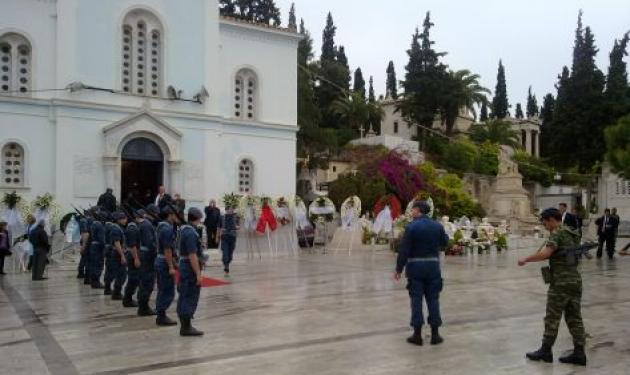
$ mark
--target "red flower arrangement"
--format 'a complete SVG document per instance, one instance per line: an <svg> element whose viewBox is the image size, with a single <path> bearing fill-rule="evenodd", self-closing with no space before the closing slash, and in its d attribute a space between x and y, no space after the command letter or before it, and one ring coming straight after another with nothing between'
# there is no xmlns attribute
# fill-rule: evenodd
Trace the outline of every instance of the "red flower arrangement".
<svg viewBox="0 0 630 375"><path fill-rule="evenodd" d="M376 216L384 209L386 205L390 206L391 215L393 220L394 220L400 216L402 212L401 204L399 200L396 196L392 194L388 194L388 195L381 197L376 203L374 207L374 215Z"/></svg>

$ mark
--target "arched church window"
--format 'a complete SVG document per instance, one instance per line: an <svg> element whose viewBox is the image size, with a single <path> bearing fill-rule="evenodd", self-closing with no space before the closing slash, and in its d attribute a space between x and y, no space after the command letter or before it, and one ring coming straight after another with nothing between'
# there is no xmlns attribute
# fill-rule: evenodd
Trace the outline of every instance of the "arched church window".
<svg viewBox="0 0 630 375"><path fill-rule="evenodd" d="M238 168L238 172L239 192L242 194L249 194L253 193L253 186L254 166L252 161L248 159L243 159L239 164Z"/></svg>
<svg viewBox="0 0 630 375"><path fill-rule="evenodd" d="M14 33L8 33L0 36L0 93L4 93L27 94L31 89L31 79L32 51L30 43L24 36Z"/></svg>
<svg viewBox="0 0 630 375"><path fill-rule="evenodd" d="M9 142L3 146L2 151L2 185L9 187L19 187L24 186L24 161L25 163L24 149L18 144L14 142Z"/></svg>
<svg viewBox="0 0 630 375"><path fill-rule="evenodd" d="M257 104L257 97L258 85L257 78L254 72L248 69L242 69L236 74L234 82L234 117L239 119L254 120L256 119Z"/></svg>
<svg viewBox="0 0 630 375"><path fill-rule="evenodd" d="M163 29L160 21L156 16L145 10L133 10L126 15L122 29L122 90L127 93L144 96L159 96L162 90L163 52Z"/></svg>

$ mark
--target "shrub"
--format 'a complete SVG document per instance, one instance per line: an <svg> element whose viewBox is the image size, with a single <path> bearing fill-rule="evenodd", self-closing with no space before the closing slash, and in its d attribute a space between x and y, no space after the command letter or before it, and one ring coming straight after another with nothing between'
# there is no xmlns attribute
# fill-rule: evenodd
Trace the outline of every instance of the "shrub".
<svg viewBox="0 0 630 375"><path fill-rule="evenodd" d="M539 158L530 155L523 151L516 150L513 156L513 160L518 163L519 170L525 181L537 182L546 187L551 186L554 180L554 170Z"/></svg>
<svg viewBox="0 0 630 375"><path fill-rule="evenodd" d="M345 199L354 195L358 196L362 201L362 208L364 212L368 211L372 208L379 198L387 194L386 182L381 176L373 176L369 177L359 172L357 175L349 174L342 175L335 181L330 183L328 196L335 204L337 208L341 207Z"/></svg>
<svg viewBox="0 0 630 375"><path fill-rule="evenodd" d="M441 162L450 170L456 173L461 174L472 171L478 157L477 146L468 139L464 137L460 137L449 144L446 149Z"/></svg>
<svg viewBox="0 0 630 375"><path fill-rule="evenodd" d="M497 144L487 141L478 146L478 156L475 164L474 171L476 173L486 175L497 175L499 162L498 159L500 151L500 148Z"/></svg>

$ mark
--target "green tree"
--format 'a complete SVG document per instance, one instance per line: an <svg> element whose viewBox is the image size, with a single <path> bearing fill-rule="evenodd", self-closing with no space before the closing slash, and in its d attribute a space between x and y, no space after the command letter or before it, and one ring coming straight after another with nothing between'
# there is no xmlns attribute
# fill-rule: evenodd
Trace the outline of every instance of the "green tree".
<svg viewBox="0 0 630 375"><path fill-rule="evenodd" d="M507 94L507 90L505 73L505 69L503 65L501 59L499 62L497 77L497 82L495 90L495 94L492 103L492 118L503 119L507 117L509 113L509 107L510 107Z"/></svg>
<svg viewBox="0 0 630 375"><path fill-rule="evenodd" d="M480 116L479 118L480 122L484 122L488 121L489 117L488 113L487 98L486 101L483 102L481 106L480 112Z"/></svg>
<svg viewBox="0 0 630 375"><path fill-rule="evenodd" d="M433 46L434 42L430 39L430 30L434 25L431 21L429 12L427 12L423 25L423 33L417 29L412 38L411 46L407 53L410 59L406 67L405 79L401 83L404 89L404 98L398 103L398 108L408 123L419 125L425 129L432 127L434 120L444 101L446 84L448 77L447 66L439 60L447 54L443 52L436 52ZM423 145L426 141L426 131L423 129L420 135Z"/></svg>
<svg viewBox="0 0 630 375"><path fill-rule="evenodd" d="M505 121L494 119L496 120L491 120L485 123L474 125L471 130L470 139L478 143L490 142L496 144L509 146L515 149L520 147L519 136L517 132L512 129L511 124Z"/></svg>
<svg viewBox="0 0 630 375"><path fill-rule="evenodd" d="M630 32L626 32L620 40L615 40L613 48L609 56L610 62L604 95L610 108L610 116L615 119L623 114L630 112L630 92L628 83L627 66L623 59L628 55L627 48L630 36Z"/></svg>
<svg viewBox="0 0 630 375"><path fill-rule="evenodd" d="M366 102L365 98L357 93L353 92L347 97L343 96L336 100L332 105L332 111L345 123L349 125L349 128L356 132L363 127L370 123L370 119L382 118L383 114L383 111L379 104L375 103Z"/></svg>
<svg viewBox="0 0 630 375"><path fill-rule="evenodd" d="M491 142L487 141L479 145L478 150L478 156L474 168L474 172L479 174L488 175L497 175L498 171L498 158L500 150L500 146Z"/></svg>
<svg viewBox="0 0 630 375"><path fill-rule="evenodd" d="M323 32L322 43L322 50L320 59L322 63L327 62L332 62L336 60L337 53L334 39L335 37L337 28L334 24L333 18L330 12L328 14L325 28Z"/></svg>
<svg viewBox="0 0 630 375"><path fill-rule="evenodd" d="M289 14L288 27L291 30L297 30L297 20L296 16L295 3L292 3L291 6Z"/></svg>
<svg viewBox="0 0 630 375"><path fill-rule="evenodd" d="M630 178L630 114L619 119L616 125L607 128L605 136L607 149L606 158L612 168L613 172L617 173L627 179Z"/></svg>
<svg viewBox="0 0 630 375"><path fill-rule="evenodd" d="M478 155L477 146L465 137L458 137L458 138L450 142L446 148L442 160L443 164L451 171L460 174L471 172L477 161Z"/></svg>
<svg viewBox="0 0 630 375"><path fill-rule="evenodd" d="M397 84L398 84L396 76L395 67L393 61L390 61L388 65L386 73L387 73L386 92L386 98L398 99L398 95Z"/></svg>
<svg viewBox="0 0 630 375"><path fill-rule="evenodd" d="M540 159L527 153L527 152L520 150L516 150L512 158L518 165L519 171L522 175L524 180L530 182L538 182L543 186L548 187L553 184L555 174L554 170Z"/></svg>
<svg viewBox="0 0 630 375"><path fill-rule="evenodd" d="M220 14L223 16L235 16L236 14L236 4L234 0L220 0L219 2L219 6Z"/></svg>
<svg viewBox="0 0 630 375"><path fill-rule="evenodd" d="M553 136L551 126L553 119L555 100L552 94L548 93L543 100L543 105L540 112L541 127L540 142L540 150L541 156L546 157L551 153L551 143Z"/></svg>
<svg viewBox="0 0 630 375"><path fill-rule="evenodd" d="M445 125L447 135L451 135L456 121L462 109L470 110L476 116L476 105L487 103L486 94L491 92L480 85L479 80L480 76L467 70L449 71L445 87L449 95L444 97L443 102L440 109L442 120Z"/></svg>
<svg viewBox="0 0 630 375"><path fill-rule="evenodd" d="M538 116L539 114L539 109L537 100L536 96L532 93L532 87L530 86L528 90L528 95L527 99L526 112L528 118L532 118Z"/></svg>
<svg viewBox="0 0 630 375"><path fill-rule="evenodd" d="M521 103L517 103L515 113L515 118L518 119L522 119L524 118L524 114L522 108Z"/></svg>
<svg viewBox="0 0 630 375"><path fill-rule="evenodd" d="M370 76L369 81L369 91L368 100L370 103L374 103L376 101L373 83L373 76Z"/></svg>
<svg viewBox="0 0 630 375"><path fill-rule="evenodd" d="M281 22L281 14L279 9L276 5L274 0L257 0L255 3L255 21L259 23L267 24L271 24L274 26L280 26Z"/></svg>
<svg viewBox="0 0 630 375"><path fill-rule="evenodd" d="M361 68L360 67L355 70L354 76L353 89L354 92L359 94L360 95L364 98L366 97L366 87Z"/></svg>

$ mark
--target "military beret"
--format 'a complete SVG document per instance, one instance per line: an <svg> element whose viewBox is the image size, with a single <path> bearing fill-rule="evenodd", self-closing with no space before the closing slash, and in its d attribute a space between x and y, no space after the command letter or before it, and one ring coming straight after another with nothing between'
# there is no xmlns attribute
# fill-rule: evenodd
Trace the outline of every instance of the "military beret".
<svg viewBox="0 0 630 375"><path fill-rule="evenodd" d="M140 218L144 217L145 214L146 216L146 211L144 209L140 209L135 212L136 216L136 217L140 217Z"/></svg>
<svg viewBox="0 0 630 375"><path fill-rule="evenodd" d="M543 210L541 214L541 219L545 220L548 219L553 218L557 220L562 220L562 213L556 208L549 208L544 210Z"/></svg>

